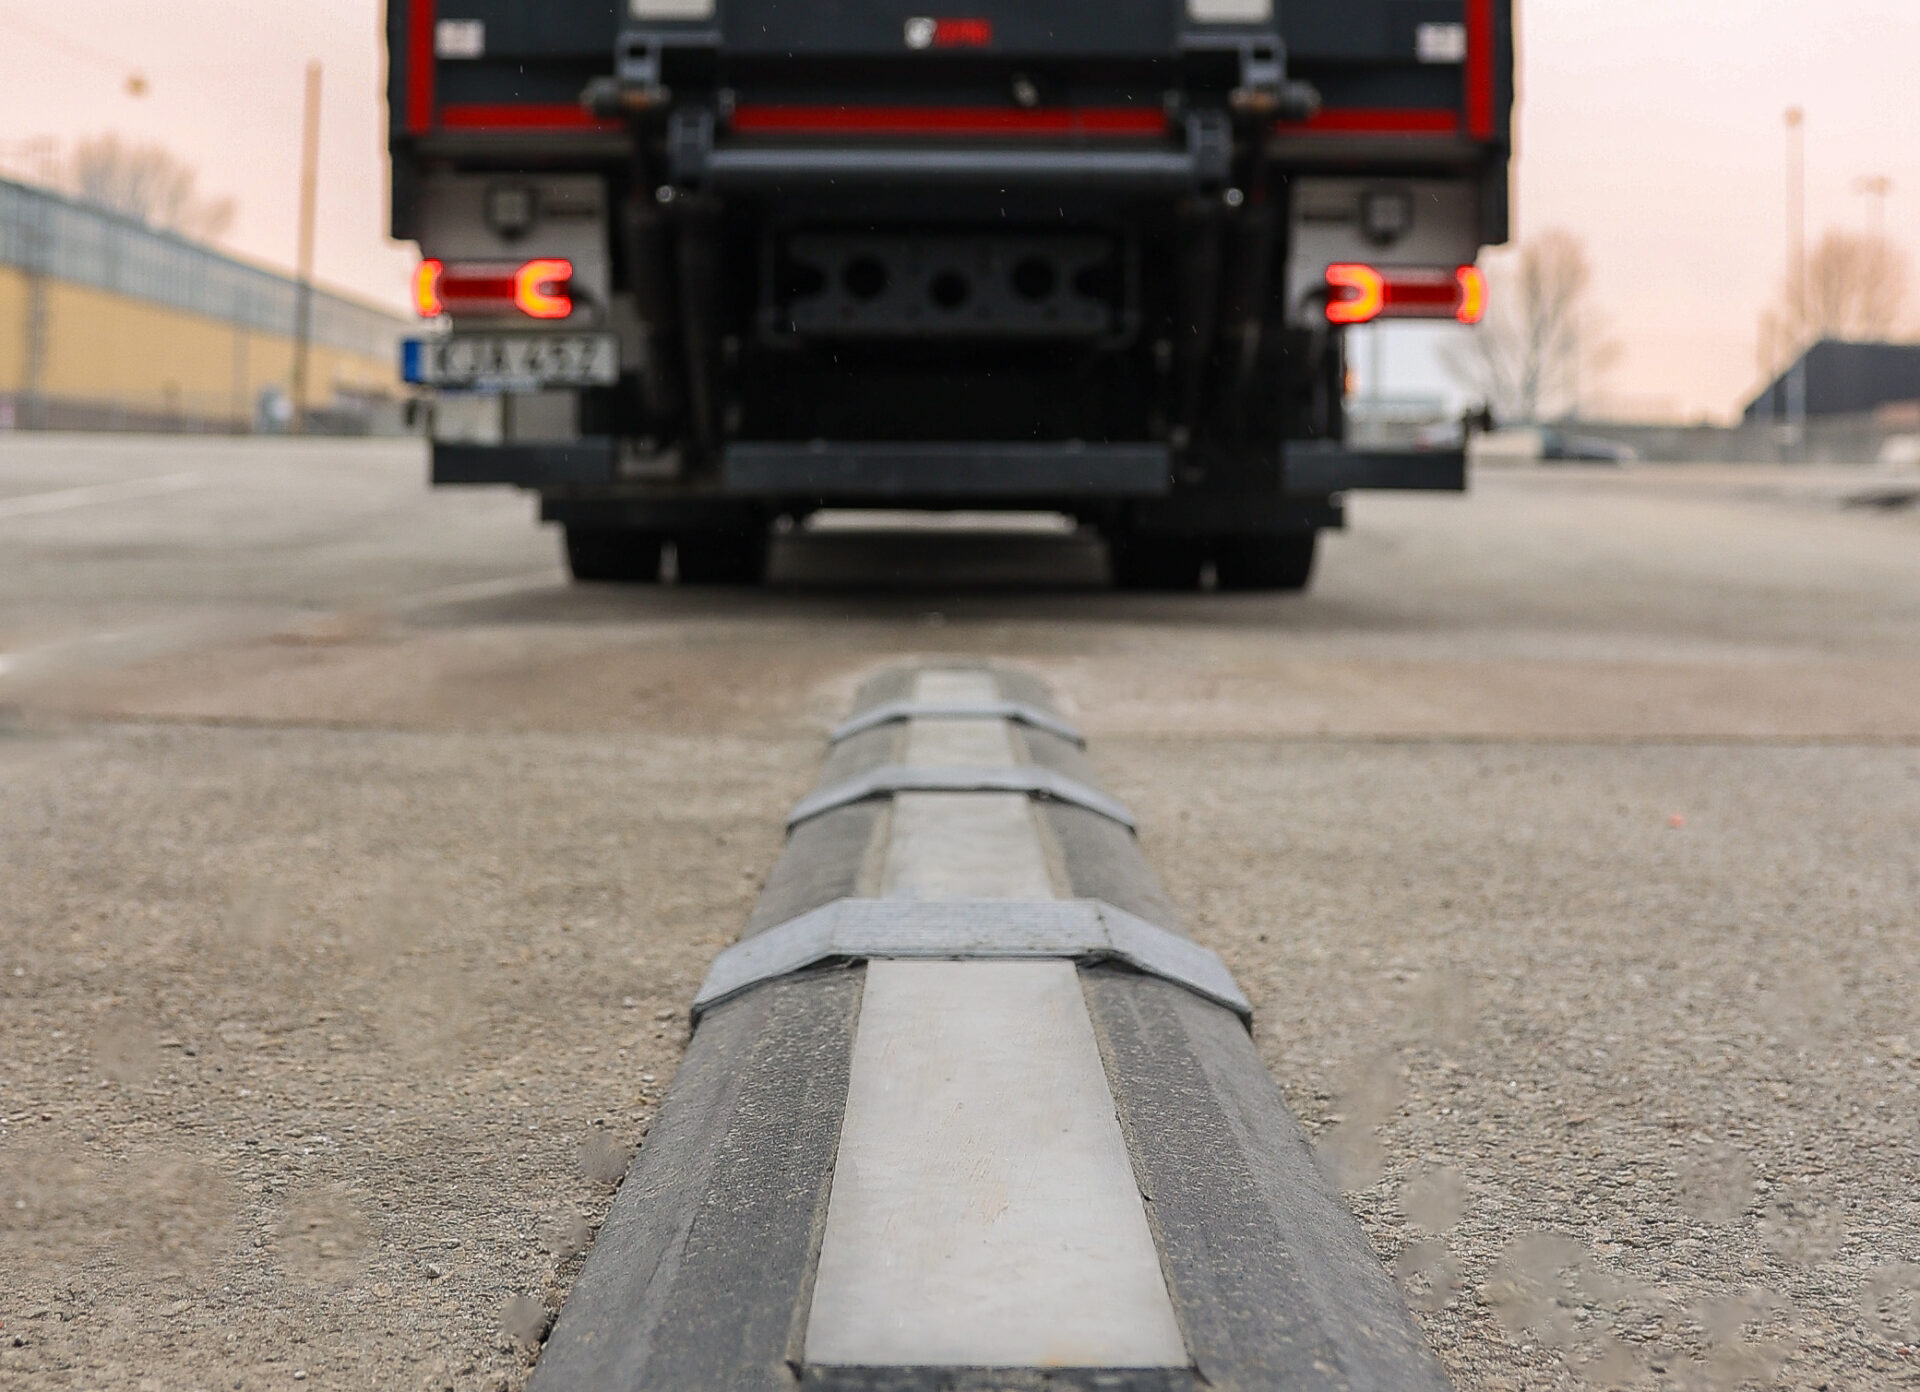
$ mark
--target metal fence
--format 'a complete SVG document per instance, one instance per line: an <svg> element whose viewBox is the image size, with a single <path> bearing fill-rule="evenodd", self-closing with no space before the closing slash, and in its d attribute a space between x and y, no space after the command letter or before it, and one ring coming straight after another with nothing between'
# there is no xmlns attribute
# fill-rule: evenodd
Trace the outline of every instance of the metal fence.
<svg viewBox="0 0 1920 1392"><path fill-rule="evenodd" d="M40 189L0 179L0 264L273 334L292 338L296 328L297 282L120 215ZM338 350L391 360L406 322L379 309L316 290L313 295L312 341Z"/></svg>

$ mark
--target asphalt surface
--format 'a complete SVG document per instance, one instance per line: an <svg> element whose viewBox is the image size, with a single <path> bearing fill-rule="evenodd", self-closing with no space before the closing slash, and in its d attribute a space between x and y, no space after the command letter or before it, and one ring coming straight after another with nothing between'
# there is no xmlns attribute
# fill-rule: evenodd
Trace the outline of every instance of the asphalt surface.
<svg viewBox="0 0 1920 1392"><path fill-rule="evenodd" d="M1181 908L1255 1001L1260 1049L1462 1388L1920 1386L1920 519L1915 478L1863 471L1636 467L1485 472L1468 498L1362 496L1309 596L1124 596L1105 590L1099 545L1056 528L822 530L781 540L769 590L569 588L525 498L427 493L414 445L0 438L0 1388L515 1388L684 1046L684 1010L712 956L738 933L853 686L878 665L949 652L1022 664L1054 683Z"/></svg>

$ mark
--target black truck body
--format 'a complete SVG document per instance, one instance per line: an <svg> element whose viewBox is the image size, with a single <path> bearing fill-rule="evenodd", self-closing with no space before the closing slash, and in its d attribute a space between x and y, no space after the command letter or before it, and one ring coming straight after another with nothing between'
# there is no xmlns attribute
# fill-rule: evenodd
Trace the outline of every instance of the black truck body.
<svg viewBox="0 0 1920 1392"><path fill-rule="evenodd" d="M393 234L420 243L419 309L436 321L408 351L408 377L434 389L434 482L535 489L580 578L650 580L671 544L683 580L750 581L762 573L769 527L825 507L1057 509L1105 531L1122 584L1189 588L1211 562L1224 588L1305 585L1318 529L1339 524L1349 489L1465 487L1462 452L1348 449L1343 324L1402 314L1475 320L1485 298L1473 261L1507 236L1513 61L1511 0L663 0L388 0Z"/></svg>

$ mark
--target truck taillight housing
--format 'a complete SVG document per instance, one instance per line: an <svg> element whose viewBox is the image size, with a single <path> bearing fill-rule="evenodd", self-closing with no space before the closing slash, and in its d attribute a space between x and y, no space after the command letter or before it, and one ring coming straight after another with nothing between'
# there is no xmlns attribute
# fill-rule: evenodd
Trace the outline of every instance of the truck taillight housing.
<svg viewBox="0 0 1920 1392"><path fill-rule="evenodd" d="M416 312L420 317L428 319L437 318L445 314L445 307L440 294L440 286L445 264L438 260L425 260L416 270L413 280L413 301Z"/></svg>
<svg viewBox="0 0 1920 1392"><path fill-rule="evenodd" d="M513 275L513 303L523 314L538 319L563 319L572 315L574 304L570 289L573 273L572 262L562 259L544 259L529 262L521 266Z"/></svg>
<svg viewBox="0 0 1920 1392"><path fill-rule="evenodd" d="M437 260L425 260L414 274L413 297L416 311L422 318L437 318L447 314L498 315L517 313L539 320L568 319L576 307L571 285L575 268L569 260L545 257L520 264L447 264Z"/></svg>
<svg viewBox="0 0 1920 1392"><path fill-rule="evenodd" d="M1470 325L1480 323L1485 315L1488 296L1487 282L1484 273L1475 266L1460 267L1455 278L1460 288L1460 298L1455 310L1455 317L1459 322Z"/></svg>
<svg viewBox="0 0 1920 1392"><path fill-rule="evenodd" d="M1465 324L1478 324L1486 314L1487 288L1483 272L1471 266L1448 269L1410 268L1379 268L1354 262L1329 265L1326 274L1328 297L1325 311L1328 322L1337 325L1365 324L1384 318L1452 319Z"/></svg>

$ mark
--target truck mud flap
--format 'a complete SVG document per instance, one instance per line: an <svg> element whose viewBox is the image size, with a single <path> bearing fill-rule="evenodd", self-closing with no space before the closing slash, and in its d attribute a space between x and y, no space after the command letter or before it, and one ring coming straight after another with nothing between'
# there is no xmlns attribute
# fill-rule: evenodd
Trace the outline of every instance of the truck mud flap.
<svg viewBox="0 0 1920 1392"><path fill-rule="evenodd" d="M842 443L739 443L728 446L724 458L724 486L729 493L851 503L885 501L1157 497L1170 491L1171 454L1160 444Z"/></svg>

